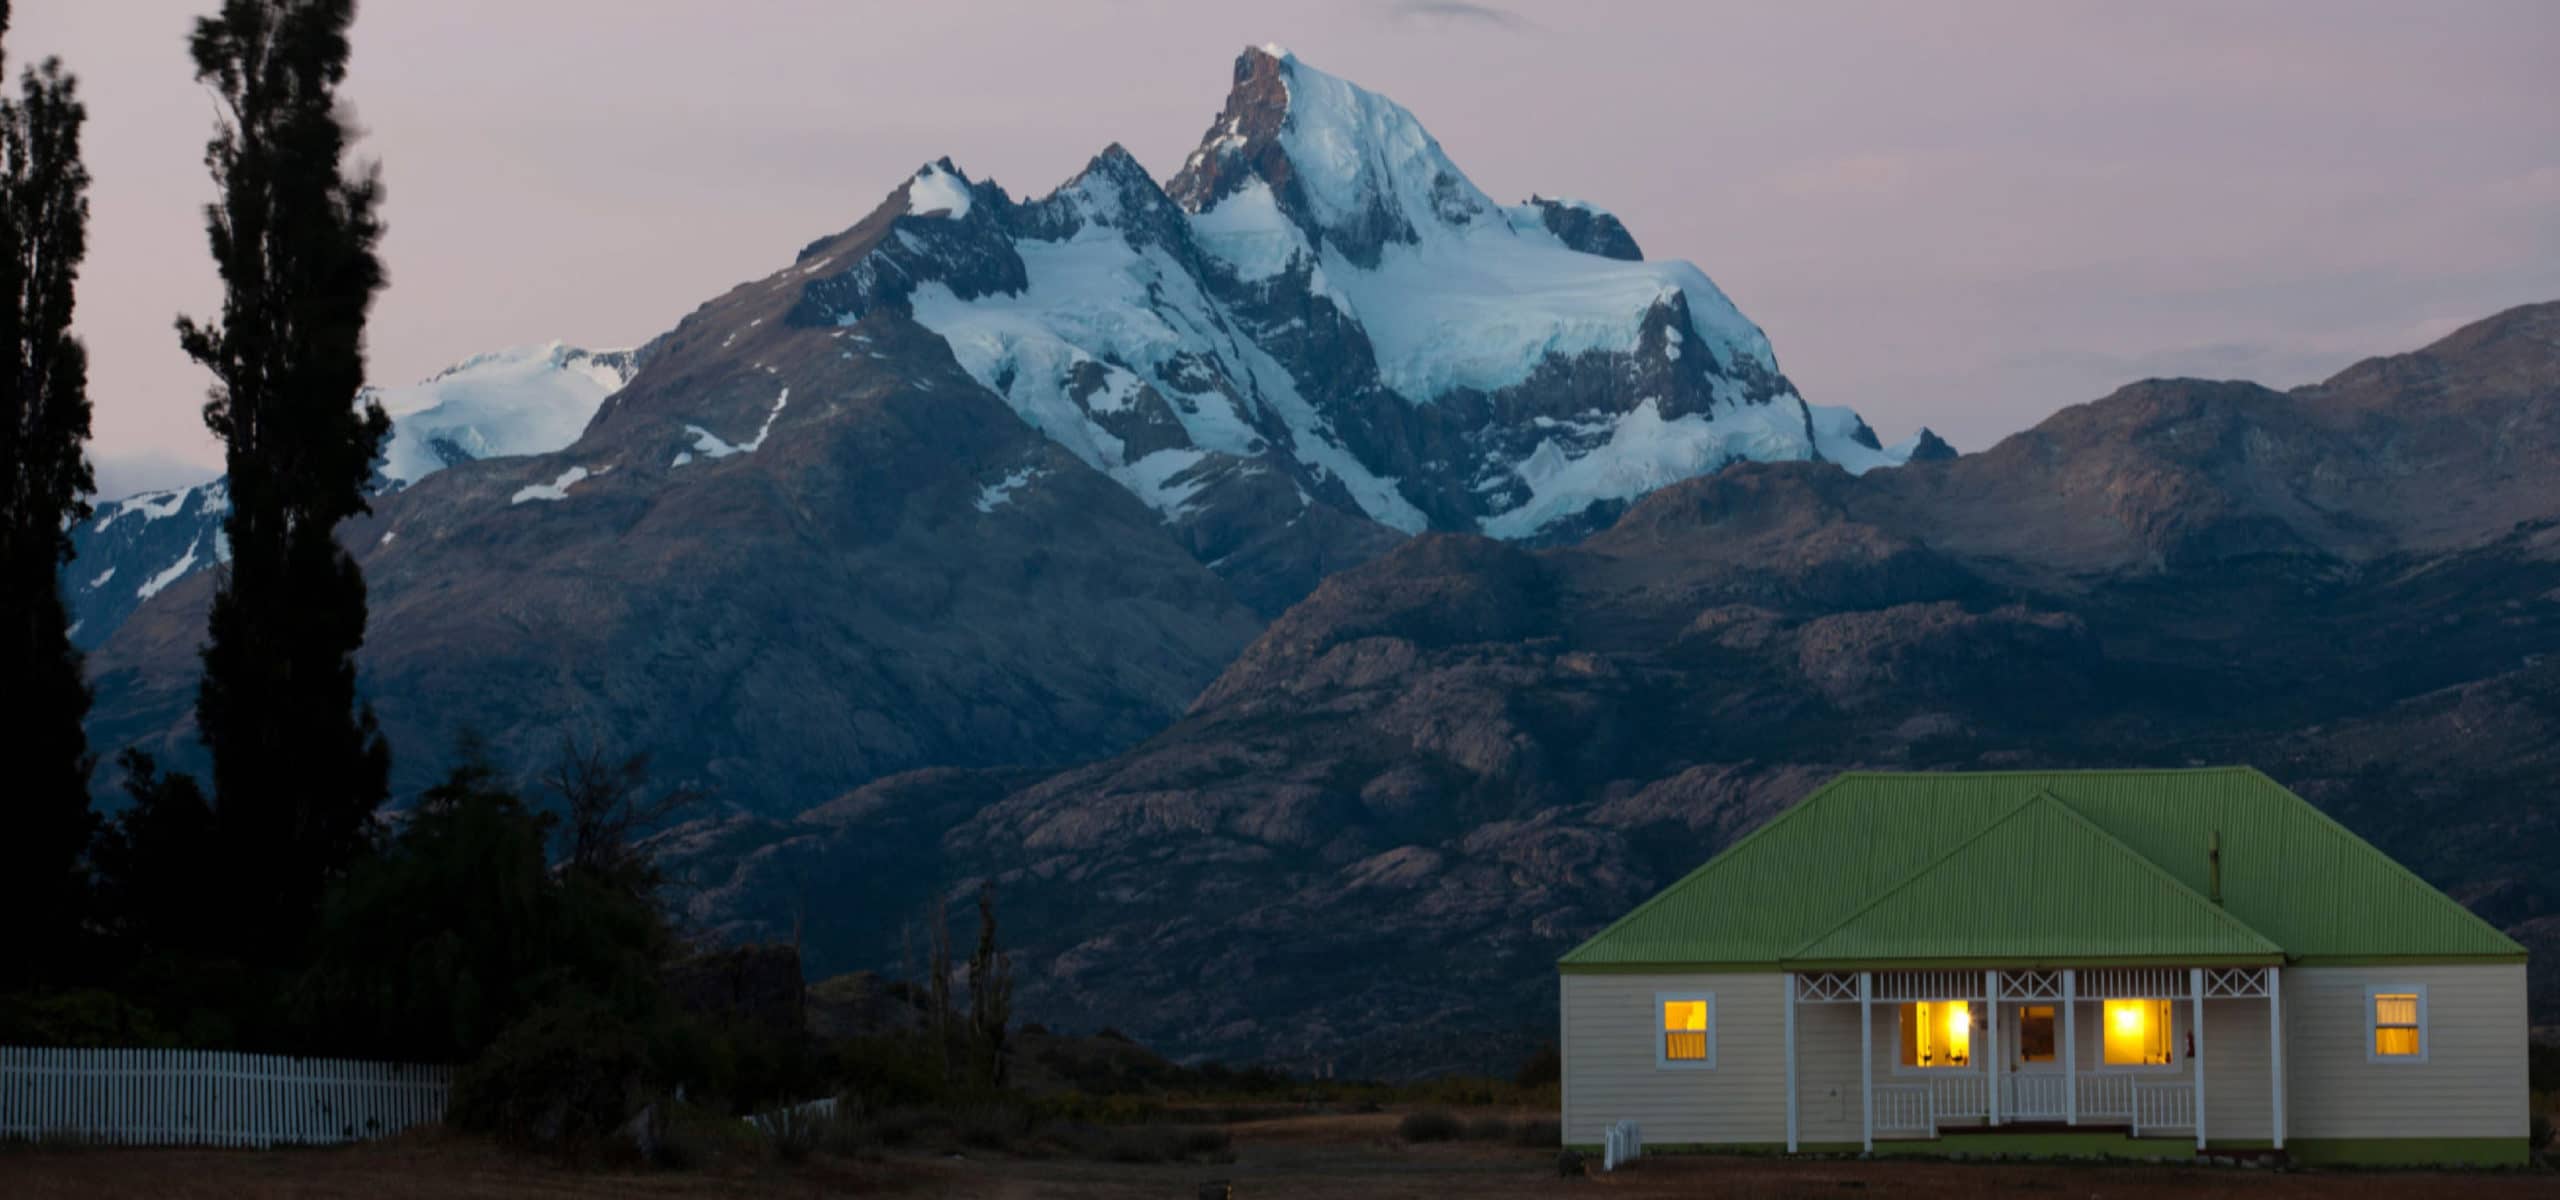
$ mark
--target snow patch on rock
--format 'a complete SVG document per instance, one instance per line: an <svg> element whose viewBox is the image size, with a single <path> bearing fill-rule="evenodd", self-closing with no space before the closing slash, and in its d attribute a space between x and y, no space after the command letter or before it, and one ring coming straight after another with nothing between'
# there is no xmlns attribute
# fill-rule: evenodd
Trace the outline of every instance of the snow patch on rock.
<svg viewBox="0 0 2560 1200"><path fill-rule="evenodd" d="M531 501L562 501L567 498L568 490L576 484L590 477L588 469L581 466L572 466L556 477L552 483L529 485L520 489L511 496L510 505L521 504Z"/></svg>

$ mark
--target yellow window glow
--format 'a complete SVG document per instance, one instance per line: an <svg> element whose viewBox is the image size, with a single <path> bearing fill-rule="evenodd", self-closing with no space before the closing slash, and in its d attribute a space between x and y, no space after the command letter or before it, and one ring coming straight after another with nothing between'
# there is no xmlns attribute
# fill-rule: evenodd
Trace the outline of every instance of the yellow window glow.
<svg viewBox="0 0 2560 1200"><path fill-rule="evenodd" d="M1905 1005L1901 1023L1900 1060L1903 1066L1925 1068L1966 1066L1970 1064L1970 1038L1972 1026L1969 1002L1962 1001L1923 1002Z"/></svg>
<svg viewBox="0 0 2560 1200"><path fill-rule="evenodd" d="M1674 1061L1704 1061L1707 1057L1708 1005L1705 1000L1671 1000L1662 1003L1662 1022L1665 1058Z"/></svg>
<svg viewBox="0 0 2560 1200"><path fill-rule="evenodd" d="M2411 1057L2421 1054L2423 1042L2418 1013L2419 1003L2416 994L2379 993L2373 996L2375 1041L2374 1052L2377 1057Z"/></svg>
<svg viewBox="0 0 2560 1200"><path fill-rule="evenodd" d="M2169 1000L2107 1000L2104 1006L2103 1061L2108 1065L2165 1065L2171 1062L2171 1032L2173 1005Z"/></svg>

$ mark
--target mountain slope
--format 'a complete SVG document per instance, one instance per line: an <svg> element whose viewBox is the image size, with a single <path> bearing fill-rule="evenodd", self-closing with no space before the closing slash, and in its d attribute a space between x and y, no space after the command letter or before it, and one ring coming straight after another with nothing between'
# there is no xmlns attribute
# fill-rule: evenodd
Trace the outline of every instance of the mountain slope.
<svg viewBox="0 0 2560 1200"><path fill-rule="evenodd" d="M1385 1072L1501 1068L1552 1031L1552 956L1844 767L1973 768L2255 762L2518 935L2550 946L2560 889L2545 871L2560 825L2528 799L2560 701L2560 489L2531 486L2560 475L2560 303L2503 313L2417 353L2369 362L2295 393L2196 381L2152 380L2058 415L1982 454L1855 477L1811 463L1746 464L1658 491L1581 544L1536 550L1476 537L1431 534L1328 581L1269 627L1173 726L1127 753L989 796L937 842L877 871L908 871L903 893L875 877L864 886L894 912L935 888L992 876L1011 899L1026 1009L1058 1022L1106 1022L1183 1051ZM773 874L837 860L871 836L874 809L858 806L738 838L698 915L739 935L774 931ZM825 927L806 949L821 968L893 961L876 931Z"/></svg>
<svg viewBox="0 0 2560 1200"><path fill-rule="evenodd" d="M1329 575L1388 552L1415 531L1480 528L1542 544L1575 537L1645 490L1747 457L1822 458L1859 470L1899 460L1848 410L1808 407L1778 372L1766 340L1694 266L1645 262L1615 218L1575 201L1494 207L1399 106L1284 57L1253 50L1240 59L1227 113L1274 140L1232 146L1217 128L1169 191L1115 145L1046 197L1020 201L942 161L921 167L864 219L688 314L568 443L531 458L483 459L459 427L564 428L559 407L453 383L410 409L385 473L409 484L345 531L374 591L364 682L400 750L397 787L421 787L463 725L490 735L508 768L529 770L565 730L608 733L747 810L789 815L873 778L914 768L1067 763L1125 747L1172 720L1261 628ZM100 646L99 744L141 738L186 761L185 709L205 583L178 581Z"/></svg>

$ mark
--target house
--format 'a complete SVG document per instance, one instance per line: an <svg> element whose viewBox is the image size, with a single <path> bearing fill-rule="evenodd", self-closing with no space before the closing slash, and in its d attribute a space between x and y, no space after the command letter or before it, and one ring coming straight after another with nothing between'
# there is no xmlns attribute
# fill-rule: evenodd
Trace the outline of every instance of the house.
<svg viewBox="0 0 2560 1200"><path fill-rule="evenodd" d="M2280 1150L2296 1161L2522 1163L2528 1156L2526 951L2519 945L2258 770L2221 769L2072 772L1842 774L1559 960L1565 1141L1596 1145L1613 1121L1636 1121L1649 1148L1752 1148L1793 1152L2159 1154Z"/></svg>

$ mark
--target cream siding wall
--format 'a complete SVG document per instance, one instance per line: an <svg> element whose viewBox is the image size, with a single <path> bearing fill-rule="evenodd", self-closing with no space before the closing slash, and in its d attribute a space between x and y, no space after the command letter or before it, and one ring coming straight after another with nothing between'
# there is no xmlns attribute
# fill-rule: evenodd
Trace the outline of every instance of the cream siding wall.
<svg viewBox="0 0 2560 1200"><path fill-rule="evenodd" d="M2286 969L2282 973L2289 1138L2522 1137L2526 1131L2525 990L2521 965ZM1784 980L1780 974L1562 975L1565 1133L1571 1143L1597 1142L1609 1121L1636 1119L1651 1142L1784 1142ZM2207 1135L2216 1143L2271 1139L2273 1104L2268 1010L2260 998L2205 1001L2204 1049ZM1863 1130L1856 1004L1804 1004L1797 1007L1800 1142L1857 1142ZM2422 985L2428 990L2427 1063L2367 1063L2365 1003L2368 986ZM1654 1055L1657 992L1715 993L1718 1065L1714 1070L1659 1068ZM1873 1072L1877 1085L1924 1081L1930 1074L1895 1072L1899 1006L1879 1001L1874 1007ZM2102 997L2083 997L2075 1020L2077 1066L2083 1074L2103 1072ZM2187 1048L2194 1012L2191 1000L2174 1002L2175 1068L2134 1073L2144 1083L2192 1083ZM2004 1026L2000 1056L2014 1059L2014 1039Z"/></svg>
<svg viewBox="0 0 2560 1200"><path fill-rule="evenodd" d="M2284 971L2289 1138L2464 1138L2523 1137L2528 1130L2526 986L2523 964L2295 968ZM2424 985L2428 996L2425 1063L2367 1062L2366 988L2376 986Z"/></svg>
<svg viewBox="0 0 2560 1200"><path fill-rule="evenodd" d="M1784 975L1773 973L1561 975L1564 1140L1572 1144L1598 1143L1610 1123L1623 1119L1637 1121L1648 1143L1784 1143ZM1656 993L1712 993L1716 1065L1711 1069L1659 1066L1655 1048L1659 1016L1654 1010Z"/></svg>

